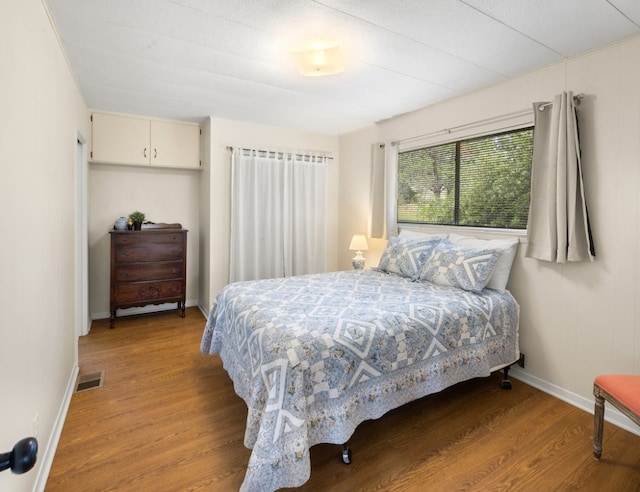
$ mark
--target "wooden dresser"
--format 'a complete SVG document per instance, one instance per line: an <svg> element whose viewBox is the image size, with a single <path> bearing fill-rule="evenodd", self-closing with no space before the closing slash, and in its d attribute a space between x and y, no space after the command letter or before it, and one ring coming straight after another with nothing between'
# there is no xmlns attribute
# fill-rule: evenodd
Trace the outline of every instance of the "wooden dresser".
<svg viewBox="0 0 640 492"><path fill-rule="evenodd" d="M110 328L114 327L117 309L176 302L179 315L185 317L187 229L153 229L140 231L111 231L110 312Z"/></svg>

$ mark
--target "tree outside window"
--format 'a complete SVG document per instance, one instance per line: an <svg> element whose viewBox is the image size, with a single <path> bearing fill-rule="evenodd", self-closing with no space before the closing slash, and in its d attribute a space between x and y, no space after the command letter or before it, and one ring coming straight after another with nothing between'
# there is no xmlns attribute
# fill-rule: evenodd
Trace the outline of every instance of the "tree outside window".
<svg viewBox="0 0 640 492"><path fill-rule="evenodd" d="M533 127L401 152L398 156L398 199L397 204L398 222L517 229L526 229L529 204L531 166L533 146Z"/></svg>

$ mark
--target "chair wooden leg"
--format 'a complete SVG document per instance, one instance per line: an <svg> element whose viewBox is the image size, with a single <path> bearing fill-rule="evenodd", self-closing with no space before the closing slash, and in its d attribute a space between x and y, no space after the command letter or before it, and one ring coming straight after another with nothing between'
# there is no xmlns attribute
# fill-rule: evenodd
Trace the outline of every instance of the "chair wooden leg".
<svg viewBox="0 0 640 492"><path fill-rule="evenodd" d="M594 391L595 400L594 417L593 452L595 459L600 460L602 452L603 422L604 424L604 398Z"/></svg>

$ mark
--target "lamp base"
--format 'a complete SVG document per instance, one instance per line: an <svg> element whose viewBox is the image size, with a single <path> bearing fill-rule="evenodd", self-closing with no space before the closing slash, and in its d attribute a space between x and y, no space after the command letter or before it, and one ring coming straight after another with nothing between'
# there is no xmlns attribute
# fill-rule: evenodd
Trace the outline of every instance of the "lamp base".
<svg viewBox="0 0 640 492"><path fill-rule="evenodd" d="M364 269L365 261L365 259L362 253L362 251L357 251L356 255L352 258L352 265L355 270L360 270Z"/></svg>

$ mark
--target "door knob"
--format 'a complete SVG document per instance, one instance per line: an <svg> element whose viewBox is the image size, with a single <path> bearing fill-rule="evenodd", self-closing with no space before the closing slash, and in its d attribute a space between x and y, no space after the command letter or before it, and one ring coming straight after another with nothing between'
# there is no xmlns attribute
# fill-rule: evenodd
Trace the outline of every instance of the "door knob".
<svg viewBox="0 0 640 492"><path fill-rule="evenodd" d="M0 453L0 472L10 468L13 473L18 474L24 473L32 469L36 462L38 445L36 439L32 437L28 437L21 440L17 443L10 452L4 453Z"/></svg>

